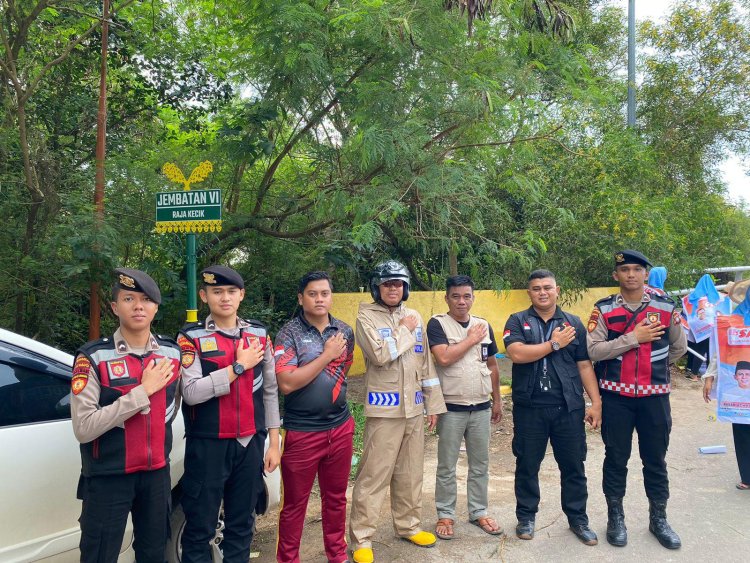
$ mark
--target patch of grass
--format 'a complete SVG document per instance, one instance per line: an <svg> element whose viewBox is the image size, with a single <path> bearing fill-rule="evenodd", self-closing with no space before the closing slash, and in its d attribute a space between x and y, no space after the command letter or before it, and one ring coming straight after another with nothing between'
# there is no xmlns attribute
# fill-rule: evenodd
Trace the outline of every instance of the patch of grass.
<svg viewBox="0 0 750 563"><path fill-rule="evenodd" d="M511 385L512 381L511 377L505 376L501 376L499 380L500 385Z"/></svg>
<svg viewBox="0 0 750 563"><path fill-rule="evenodd" d="M363 438L365 422L364 408L364 404L348 401L349 409L355 421L355 428L353 440L353 457L350 475L350 479L354 479L363 450Z"/></svg>

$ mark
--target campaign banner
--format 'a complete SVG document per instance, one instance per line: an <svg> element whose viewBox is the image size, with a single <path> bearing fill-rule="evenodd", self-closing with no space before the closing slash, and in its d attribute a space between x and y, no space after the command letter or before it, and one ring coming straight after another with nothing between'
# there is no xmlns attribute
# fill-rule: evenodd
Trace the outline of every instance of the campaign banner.
<svg viewBox="0 0 750 563"><path fill-rule="evenodd" d="M722 295L718 301L714 303L710 302L707 297L701 297L697 304L690 303L689 296L682 297L683 309L688 327L692 333L695 342L702 342L711 336L716 321L717 313L724 315L730 315L731 303L727 296Z"/></svg>
<svg viewBox="0 0 750 563"><path fill-rule="evenodd" d="M741 315L718 315L716 319L716 327L715 338L717 346L717 353L718 375L716 387L717 407L717 418L722 421L735 423L750 424L750 328Z"/></svg>

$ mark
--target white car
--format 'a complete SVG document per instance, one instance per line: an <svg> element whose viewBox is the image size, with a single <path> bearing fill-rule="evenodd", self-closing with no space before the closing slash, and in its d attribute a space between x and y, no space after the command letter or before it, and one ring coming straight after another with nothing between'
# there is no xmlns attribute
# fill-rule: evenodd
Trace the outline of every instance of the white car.
<svg viewBox="0 0 750 563"><path fill-rule="evenodd" d="M56 563L79 561L80 530L78 521L82 502L75 497L81 466L79 445L73 434L70 418L70 383L73 359L71 355L28 338L0 329L0 453L0 481L2 488L2 506L0 510L0 562L52 561ZM173 423L174 442L170 458L173 489L172 537L165 556L169 562L180 562L179 540L184 524L184 518L179 501L181 495L179 481L183 473L185 443L183 417L179 413ZM280 471L276 470L264 479L271 507L278 504L280 495ZM134 561L132 526L128 523L119 560L125 562ZM223 525L219 520L214 541L214 560L221 560L220 542Z"/></svg>

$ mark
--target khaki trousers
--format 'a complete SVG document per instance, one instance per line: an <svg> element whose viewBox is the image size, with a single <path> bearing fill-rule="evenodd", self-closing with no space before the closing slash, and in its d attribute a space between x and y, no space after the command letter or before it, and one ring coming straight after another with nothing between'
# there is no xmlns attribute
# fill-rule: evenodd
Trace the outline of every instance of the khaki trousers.
<svg viewBox="0 0 750 563"><path fill-rule="evenodd" d="M368 417L365 424L363 453L352 497L349 528L351 550L372 547L372 539L376 530L382 504L390 485L391 509L395 534L401 537L410 537L421 530L424 436L423 415L409 418L384 418Z"/></svg>

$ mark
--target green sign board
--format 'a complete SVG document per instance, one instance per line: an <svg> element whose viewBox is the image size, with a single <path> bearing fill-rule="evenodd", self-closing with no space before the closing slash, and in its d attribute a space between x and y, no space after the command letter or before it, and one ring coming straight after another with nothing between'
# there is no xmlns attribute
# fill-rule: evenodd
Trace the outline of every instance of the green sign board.
<svg viewBox="0 0 750 563"><path fill-rule="evenodd" d="M156 193L156 232L194 232L217 231L221 230L222 199L220 189L211 189L207 190L198 190L163 192Z"/></svg>

